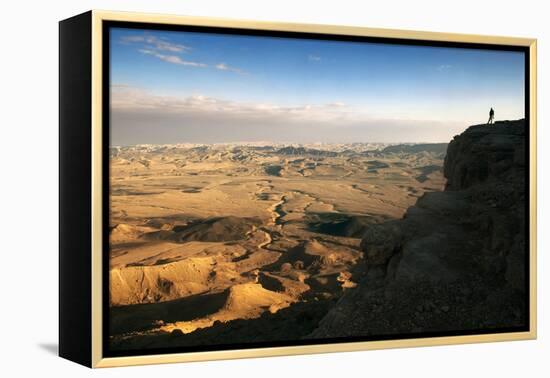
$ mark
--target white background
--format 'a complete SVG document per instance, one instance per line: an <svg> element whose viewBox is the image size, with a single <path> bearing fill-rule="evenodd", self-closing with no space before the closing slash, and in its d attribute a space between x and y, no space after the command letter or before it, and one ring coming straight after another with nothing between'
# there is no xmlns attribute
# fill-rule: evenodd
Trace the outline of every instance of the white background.
<svg viewBox="0 0 550 378"><path fill-rule="evenodd" d="M497 377L548 376L550 352L547 305L543 298L547 295L549 266L547 257L549 220L548 181L549 142L548 121L550 58L550 30L545 1L506 1L456 0L451 2L439 0L367 1L232 0L160 1L129 0L52 2L51 1L3 1L0 40L1 142L0 221L2 242L0 246L0 374L5 377L46 375L76 377L84 376L179 377L239 376L272 377L328 376L335 377L360 376L453 377L486 376ZM58 154L58 21L90 9L120 10L309 23L319 23L466 33L535 37L539 39L539 124L539 201L539 295L539 340L531 341L346 353L110 369L92 371L56 357L57 340Z"/></svg>

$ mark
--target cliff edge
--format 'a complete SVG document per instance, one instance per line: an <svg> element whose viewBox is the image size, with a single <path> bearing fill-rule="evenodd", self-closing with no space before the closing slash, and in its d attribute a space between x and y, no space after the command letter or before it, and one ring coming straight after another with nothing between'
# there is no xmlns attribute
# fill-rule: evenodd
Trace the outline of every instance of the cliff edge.
<svg viewBox="0 0 550 378"><path fill-rule="evenodd" d="M444 167L447 183L444 191L426 193L406 213L404 218L370 226L364 235L361 246L367 266L367 273L356 288L348 290L307 338L318 338L353 336L376 336L418 333L426 334L457 330L474 332L519 329L526 327L528 322L526 282L526 224L527 220L526 205L527 197L526 126L525 119L472 126L452 140L448 146Z"/></svg>

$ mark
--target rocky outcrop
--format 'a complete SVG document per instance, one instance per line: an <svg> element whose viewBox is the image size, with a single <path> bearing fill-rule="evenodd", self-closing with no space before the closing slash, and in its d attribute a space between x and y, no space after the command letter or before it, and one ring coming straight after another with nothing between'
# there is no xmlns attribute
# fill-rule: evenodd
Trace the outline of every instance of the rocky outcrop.
<svg viewBox="0 0 550 378"><path fill-rule="evenodd" d="M512 121L498 122L493 125L482 125L472 126L459 136L455 137L448 147L444 167L444 174L447 179L447 190L464 190L474 185L483 183L496 185L519 184L523 185L523 176L526 158L525 139L526 133L524 120Z"/></svg>
<svg viewBox="0 0 550 378"><path fill-rule="evenodd" d="M417 333L425 334L457 330L470 331L508 329L519 329L526 326L528 321L526 283L526 203L527 199L526 184L526 126L524 120L473 126L454 138L448 146L443 172L447 180L445 191L425 193L412 208L408 209L403 219L369 226L361 244L367 266L367 274L356 288L349 290L320 322L320 326L309 337L374 336Z"/></svg>
<svg viewBox="0 0 550 378"><path fill-rule="evenodd" d="M166 240L184 243L192 241L211 242L230 242L245 239L248 234L261 224L260 218L250 218L242 217L228 216L226 217L218 217L210 218L193 222L187 225L175 226L170 230L162 230L148 233L142 236L144 239L155 240Z"/></svg>

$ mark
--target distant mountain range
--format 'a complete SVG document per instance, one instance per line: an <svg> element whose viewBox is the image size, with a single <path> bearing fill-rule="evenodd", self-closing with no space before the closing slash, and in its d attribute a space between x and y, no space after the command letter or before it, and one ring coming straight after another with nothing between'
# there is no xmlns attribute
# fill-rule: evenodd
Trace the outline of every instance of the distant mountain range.
<svg viewBox="0 0 550 378"><path fill-rule="evenodd" d="M310 144L279 144L281 143L268 144L262 141L262 144L252 143L201 144L142 145L128 146L113 146L110 150L111 156L116 156L121 153L138 151L146 153L156 153L173 151L178 150L185 150L192 151L196 153L206 153L214 151L221 151L239 153L246 151L255 151L263 153L274 153L279 155L294 156L302 156L333 157L340 155L367 154L372 153L413 154L421 152L445 155L448 143L399 144L377 143L344 143L322 144L318 143Z"/></svg>
<svg viewBox="0 0 550 378"><path fill-rule="evenodd" d="M384 153L416 153L421 152L442 153L446 153L448 143L435 143L431 144L401 144L388 146L381 150Z"/></svg>

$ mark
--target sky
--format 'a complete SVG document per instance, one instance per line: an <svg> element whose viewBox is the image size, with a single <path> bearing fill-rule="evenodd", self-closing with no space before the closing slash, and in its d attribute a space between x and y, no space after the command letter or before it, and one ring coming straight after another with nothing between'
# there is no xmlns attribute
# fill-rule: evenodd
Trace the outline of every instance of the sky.
<svg viewBox="0 0 550 378"><path fill-rule="evenodd" d="M394 143L447 142L470 125L487 122L489 108L494 107L496 120L524 118L524 54L519 52L317 40L171 31L113 28L110 34L111 145L202 143L270 142L283 143L319 143L379 142Z"/></svg>

